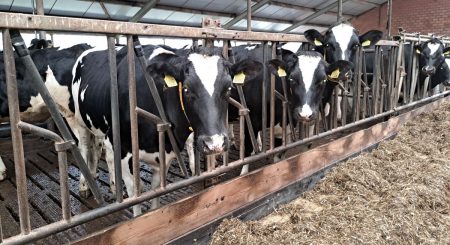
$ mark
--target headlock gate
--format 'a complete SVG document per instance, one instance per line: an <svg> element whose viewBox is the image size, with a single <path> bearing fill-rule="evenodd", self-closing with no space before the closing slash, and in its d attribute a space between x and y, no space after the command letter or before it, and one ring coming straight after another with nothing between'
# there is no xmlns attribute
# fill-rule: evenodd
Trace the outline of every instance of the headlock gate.
<svg viewBox="0 0 450 245"><path fill-rule="evenodd" d="M419 67L414 45L432 37L401 33L395 41L382 40L370 48L357 47L353 63L352 80L338 81L334 89L329 113L326 113L325 105L321 106L320 115L315 121L297 124L289 103L289 93L285 77L280 78L282 90L276 90L276 79L266 66L267 61L282 57L281 45L286 42L307 42L303 35L226 30L215 27L192 28L60 17L38 16L23 14L0 13L0 26L3 30L3 52L7 86L15 171L20 223L20 235L9 237L0 237L0 243L7 244L31 242L121 210L132 207L136 215L140 214L139 204L194 184L203 182L246 165L252 166L263 160L273 162L273 157L335 134L357 128L372 122L378 122L407 109L448 95L448 91L439 91L432 93L429 78L424 86L417 90ZM231 41L250 41L259 43L262 47L263 75L266 86L262 86L261 145L259 150L257 137L251 129L248 136L256 154L245 156L245 130L253 128L243 90L244 85L235 85L239 101L229 98L229 105L239 109L239 158L230 162L227 152L222 154L222 166L216 167L214 157L206 157L206 168L201 167L201 152L195 149L195 175L191 177L180 154L181 149L175 139L172 125L168 120L153 78L145 71L145 79L158 109L158 116L138 107L136 96L135 62L145 70L148 65L138 36L157 36L193 39L193 46L198 46L198 40L203 40L203 46L212 47L215 41L221 41L223 54L233 64L234 57ZM51 32L61 32L103 34L107 36L110 80L111 108L113 139L116 193L114 202L107 203L79 150L54 101L32 60L18 30L43 30ZM61 220L33 229L30 222L22 132L27 132L54 141L58 157L62 213ZM130 103L132 155L139 156L138 127L138 118L142 117L157 126L159 143L160 185L141 193L140 174L134 174L133 196L123 199L120 128L119 103ZM34 85L44 100L61 135L20 120L15 65L15 53L33 77ZM100 207L80 213L74 214L70 204L67 170L68 166L67 155L69 149ZM126 35L127 41L128 83L129 101L119 101L118 92L115 41L115 35ZM185 178L172 183L167 182L165 159L166 136L175 152L178 165ZM282 144L276 147L275 116L277 100L281 101L282 119ZM140 173L139 157L132 157L132 173ZM407 47L411 56L404 56ZM447 45L450 40L443 40ZM309 128L315 124L314 130Z"/></svg>

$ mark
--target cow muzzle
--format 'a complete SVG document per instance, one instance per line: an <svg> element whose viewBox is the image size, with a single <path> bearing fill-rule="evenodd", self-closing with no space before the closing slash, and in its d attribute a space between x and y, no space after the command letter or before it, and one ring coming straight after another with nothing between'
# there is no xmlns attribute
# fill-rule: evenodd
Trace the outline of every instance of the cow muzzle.
<svg viewBox="0 0 450 245"><path fill-rule="evenodd" d="M314 112L308 104L306 104L301 107L299 107L295 110L295 114L298 120L302 122L308 122L314 120L315 120L315 113Z"/></svg>
<svg viewBox="0 0 450 245"><path fill-rule="evenodd" d="M450 85L450 80L444 80L446 81L442 82L443 85L447 87L449 87Z"/></svg>
<svg viewBox="0 0 450 245"><path fill-rule="evenodd" d="M436 72L436 68L433 66L424 66L422 69L422 73L425 75L430 76L428 75L432 75Z"/></svg>
<svg viewBox="0 0 450 245"><path fill-rule="evenodd" d="M203 153L208 155L211 154L219 154L227 150L228 146L228 138L226 135L222 134L214 134L216 135L208 136L199 136L198 141L200 147L199 149L204 152Z"/></svg>

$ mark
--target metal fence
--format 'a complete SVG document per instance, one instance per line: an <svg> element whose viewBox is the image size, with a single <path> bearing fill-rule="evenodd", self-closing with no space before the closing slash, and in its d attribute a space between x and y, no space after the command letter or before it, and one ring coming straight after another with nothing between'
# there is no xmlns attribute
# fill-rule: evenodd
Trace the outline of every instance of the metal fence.
<svg viewBox="0 0 450 245"><path fill-rule="evenodd" d="M30 242L127 208L182 188L211 178L248 164L254 164L262 160L332 134L350 129L371 121L389 116L399 111L442 96L446 93L433 96L424 100L413 102L410 92L415 80L410 77L405 79L403 48L404 41L411 39L406 33L400 41L381 41L372 49L359 48L355 59L353 81L343 82L341 93L336 89L333 96L331 114L327 118L323 113L321 122L317 119L315 135L308 137L308 133L301 132L302 125L298 125L292 136L288 136L286 132L288 122L292 122L285 83L283 79L283 91L275 91L275 78L267 72L264 65L265 79L270 79L270 97L263 96L262 121L263 129L270 128L262 131L262 142L269 142L268 149L264 143L261 152L248 157L244 155L244 143L240 144L238 161L229 162L225 152L223 166L216 168L211 164L200 174L200 152L196 152L196 176L189 177L177 147L153 80L148 74L145 78L158 107L159 117L137 107L136 100L135 73L135 61L145 67L146 62L137 36L153 36L176 37L205 40L204 44L210 44L209 40L221 40L223 44L223 52L233 62L230 40L251 41L259 41L264 48L262 61L281 56L278 43L283 42L305 42L304 36L287 34L234 31L212 28L201 28L179 27L122 22L28 15L22 14L0 13L0 26L3 30L4 58L8 89L8 96L17 186L21 234L0 241L5 244ZM116 203L106 204L75 143L57 108L38 73L22 41L19 32L12 29L27 30L41 30L57 32L77 32L103 34L107 35L111 84L111 100L114 142L114 159L116 191ZM129 97L130 109L133 155L138 156L139 148L138 143L137 120L140 116L157 125L159 136L160 177L161 183L159 187L149 191L140 193L139 174L134 175L134 196L123 199L121 179L119 118L115 38L118 34L127 36ZM30 132L39 136L53 140L58 154L63 215L61 220L35 229L31 229L30 222L22 136L21 131ZM22 122L19 115L17 86L15 74L13 46L30 72L36 77L35 85L45 101L62 137L50 131ZM87 178L89 186L101 207L71 216L70 204L67 181L67 149L71 151L83 175ZM165 161L165 137L166 133L175 150L180 168L186 178L177 182L168 184L166 180ZM230 105L239 108L240 143L244 142L244 131L252 127L242 88L237 86L240 102L230 99ZM283 119L282 147L275 147L274 140L275 103L277 99L282 101ZM398 107L398 102L400 91L409 96L404 100L409 104ZM139 157L133 157L133 173L139 173ZM372 55L374 64L372 72L367 71L367 58ZM339 123L336 112L338 106L342 106L343 116ZM257 149L255 135L250 135L253 147ZM339 95L343 100L342 105L337 104ZM287 137L292 137L294 142L288 144ZM418 73L415 65L410 74ZM264 85L262 95L267 93Z"/></svg>

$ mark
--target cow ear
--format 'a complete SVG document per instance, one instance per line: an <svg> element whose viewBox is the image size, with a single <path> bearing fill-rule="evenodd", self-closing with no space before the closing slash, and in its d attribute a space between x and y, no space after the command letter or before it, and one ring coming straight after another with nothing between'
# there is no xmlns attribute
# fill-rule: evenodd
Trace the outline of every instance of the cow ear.
<svg viewBox="0 0 450 245"><path fill-rule="evenodd" d="M416 53L421 54L422 52L422 45L418 44L416 45L414 45L414 49Z"/></svg>
<svg viewBox="0 0 450 245"><path fill-rule="evenodd" d="M331 64L327 67L327 75L329 80L337 82L338 81L343 81L347 80L351 78L351 70L353 66L353 63L344 60L340 60Z"/></svg>
<svg viewBox="0 0 450 245"><path fill-rule="evenodd" d="M447 47L443 49L443 56L445 57L449 57L450 55L450 47Z"/></svg>
<svg viewBox="0 0 450 245"><path fill-rule="evenodd" d="M181 81L185 78L184 77L182 71L183 71L182 67L176 66L173 65L167 62L157 62L150 64L147 68L147 72L149 72L152 76L159 75L162 77L164 82L167 87L173 87L179 84L177 83ZM160 80L158 79L154 81L160 82Z"/></svg>
<svg viewBox="0 0 450 245"><path fill-rule="evenodd" d="M286 65L284 61L277 59L272 59L274 60L269 60L266 65L267 65L271 73L276 76L280 77L284 77L287 75L286 72Z"/></svg>
<svg viewBox="0 0 450 245"><path fill-rule="evenodd" d="M249 59L247 59L232 65L230 69L230 74L233 78L233 83L238 84L242 84L246 81L252 78L256 75L261 71L263 67L261 63L257 61Z"/></svg>
<svg viewBox="0 0 450 245"><path fill-rule="evenodd" d="M304 32L305 39L306 38L312 45L317 46L323 46L324 44L324 36L318 31L314 29L310 29Z"/></svg>
<svg viewBox="0 0 450 245"><path fill-rule="evenodd" d="M371 30L360 36L359 35L359 40L362 47L367 47L376 44L382 38L383 34L383 32L378 30Z"/></svg>

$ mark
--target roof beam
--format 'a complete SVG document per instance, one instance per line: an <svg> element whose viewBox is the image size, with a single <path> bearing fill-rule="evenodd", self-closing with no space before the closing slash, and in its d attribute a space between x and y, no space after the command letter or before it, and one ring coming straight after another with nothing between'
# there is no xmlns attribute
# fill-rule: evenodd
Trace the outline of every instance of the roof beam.
<svg viewBox="0 0 450 245"><path fill-rule="evenodd" d="M286 3L277 1L271 1L269 4L271 5L289 9L291 9L308 12L316 12L321 10L319 9L305 7L293 4ZM348 19L355 17L355 15L345 14L342 16ZM328 11L324 14L336 15L337 13L338 12L332 11Z"/></svg>
<svg viewBox="0 0 450 245"><path fill-rule="evenodd" d="M229 28L243 19L247 16L247 11L244 11L233 19L226 23L227 24L222 25L223 28ZM253 13L271 1L269 0L262 0L255 4L251 7L251 12Z"/></svg>
<svg viewBox="0 0 450 245"><path fill-rule="evenodd" d="M104 13L107 17L107 18L111 20L112 19L110 14L109 13L109 12L103 2L104 1L100 1L99 3Z"/></svg>
<svg viewBox="0 0 450 245"><path fill-rule="evenodd" d="M151 0L145 4L129 21L130 22L137 22L147 13L155 6L158 0Z"/></svg>
<svg viewBox="0 0 450 245"><path fill-rule="evenodd" d="M294 24L282 31L283 33L287 33L299 27L300 26L305 24L321 15L338 6L338 1L337 1L333 3L308 16L305 18ZM342 4L348 1L350 0L342 0Z"/></svg>

